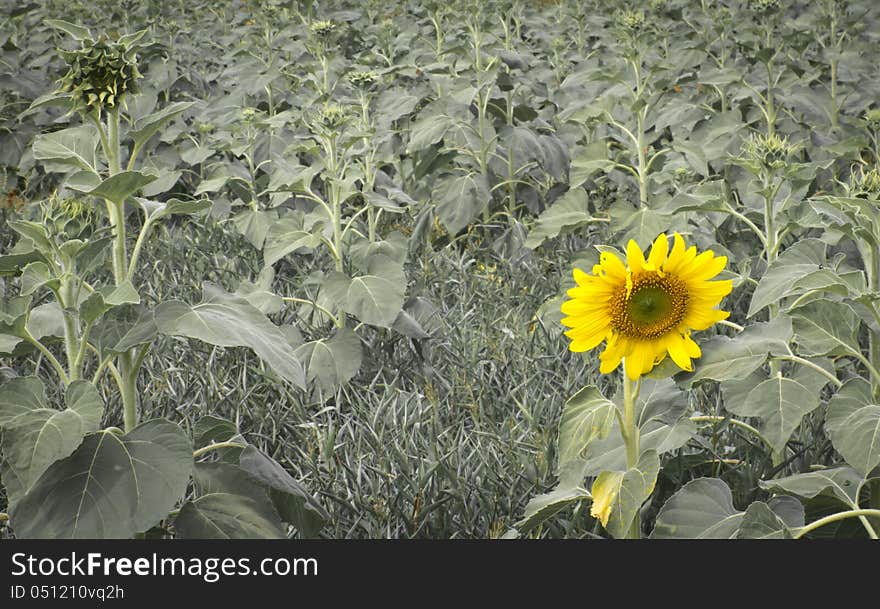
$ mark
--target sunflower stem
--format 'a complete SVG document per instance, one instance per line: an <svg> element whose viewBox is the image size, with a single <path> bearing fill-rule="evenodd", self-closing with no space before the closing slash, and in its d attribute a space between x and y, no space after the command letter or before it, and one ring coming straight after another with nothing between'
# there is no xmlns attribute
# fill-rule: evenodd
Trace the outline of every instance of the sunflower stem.
<svg viewBox="0 0 880 609"><path fill-rule="evenodd" d="M621 433L626 450L627 470L637 466L639 458L639 446L640 440L638 427L636 423L635 405L638 391L637 385L639 381L632 381L626 373L626 362L624 358L623 392L624 412ZM641 527L640 516L637 512L626 538L637 539L641 537Z"/></svg>

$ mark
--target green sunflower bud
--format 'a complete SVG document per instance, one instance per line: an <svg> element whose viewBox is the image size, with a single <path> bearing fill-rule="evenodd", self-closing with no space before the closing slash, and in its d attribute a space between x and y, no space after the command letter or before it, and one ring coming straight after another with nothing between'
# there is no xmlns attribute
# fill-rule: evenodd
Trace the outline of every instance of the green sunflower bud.
<svg viewBox="0 0 880 609"><path fill-rule="evenodd" d="M320 38L326 38L333 34L337 28L337 24L329 20L321 20L319 21L315 21L310 24L310 30L312 34Z"/></svg>
<svg viewBox="0 0 880 609"><path fill-rule="evenodd" d="M748 0L748 8L759 15L764 15L777 12L779 9L779 0Z"/></svg>
<svg viewBox="0 0 880 609"><path fill-rule="evenodd" d="M138 70L135 50L128 45L110 41L105 36L96 40L84 39L79 50L61 52L68 64L68 71L60 80L61 90L72 93L74 104L81 111L99 110L103 108L114 108L123 103L127 94L136 94L139 90L136 81L143 76Z"/></svg>
<svg viewBox="0 0 880 609"><path fill-rule="evenodd" d="M634 34L643 31L646 26L645 12L638 10L625 10L619 12L616 16L617 25L626 31Z"/></svg>
<svg viewBox="0 0 880 609"><path fill-rule="evenodd" d="M857 172L852 172L850 191L854 196L863 196L872 199L876 199L880 198L880 167L876 166L866 170L864 166L860 166Z"/></svg>
<svg viewBox="0 0 880 609"><path fill-rule="evenodd" d="M796 150L796 146L790 144L787 138L776 135L754 134L743 143L743 152L748 159L767 169L778 169L786 165L788 160Z"/></svg>
<svg viewBox="0 0 880 609"><path fill-rule="evenodd" d="M875 108L865 112L864 119L867 126L871 129L875 131L880 130L880 108Z"/></svg>
<svg viewBox="0 0 880 609"><path fill-rule="evenodd" d="M320 125L329 130L337 130L344 126L348 121L349 117L347 109L337 104L331 104L324 107L319 114L318 119Z"/></svg>
<svg viewBox="0 0 880 609"><path fill-rule="evenodd" d="M370 70L366 71L360 71L351 73L348 75L348 79L351 84L357 88L366 90L372 87L379 80L379 76L375 71Z"/></svg>

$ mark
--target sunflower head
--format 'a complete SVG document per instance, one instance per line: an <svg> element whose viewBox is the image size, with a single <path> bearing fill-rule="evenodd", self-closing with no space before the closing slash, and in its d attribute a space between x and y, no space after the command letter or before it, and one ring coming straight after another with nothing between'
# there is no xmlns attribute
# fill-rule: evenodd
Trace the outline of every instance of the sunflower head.
<svg viewBox="0 0 880 609"><path fill-rule="evenodd" d="M876 199L880 198L880 165L866 170L864 166L859 166L858 172L853 171L851 178L850 191L854 196L859 196L871 199Z"/></svg>
<svg viewBox="0 0 880 609"><path fill-rule="evenodd" d="M61 90L72 93L74 102L79 109L87 111L104 107L112 108L124 101L127 94L134 94L138 92L137 80L142 78L137 66L137 57L134 47L124 42L112 41L103 36L95 40L87 39L82 41L81 49L61 52L68 63L68 70L61 80Z"/></svg>
<svg viewBox="0 0 880 609"><path fill-rule="evenodd" d="M779 9L779 0L748 0L748 6L750 10L759 15L766 15L770 13L776 13Z"/></svg>
<svg viewBox="0 0 880 609"><path fill-rule="evenodd" d="M358 89L368 90L379 81L379 76L377 72L370 70L365 71L359 71L353 72L348 75L348 79L351 84Z"/></svg>
<svg viewBox="0 0 880 609"><path fill-rule="evenodd" d="M866 126L872 130L876 131L880 130L880 108L874 108L865 112L864 119Z"/></svg>
<svg viewBox="0 0 880 609"><path fill-rule="evenodd" d="M693 371L692 359L700 357L700 348L691 338L692 330L705 330L730 314L715 308L732 289L731 280L711 281L725 266L727 259L708 250L699 254L695 246L687 247L682 237L675 232L671 251L667 235L662 234L654 241L647 259L634 240L627 245L626 264L612 252L603 252L590 275L576 268L573 275L578 287L570 289L561 309L566 316L561 322L570 329L565 333L571 341L568 349L574 352L583 352L595 348L605 341L605 349L600 355L600 372L607 374L616 369L623 359L628 377L634 380L649 372L668 355L682 370Z"/></svg>
<svg viewBox="0 0 880 609"><path fill-rule="evenodd" d="M315 21L310 24L309 28L312 34L319 38L328 38L337 30L337 24L329 20L318 20L320 21Z"/></svg>

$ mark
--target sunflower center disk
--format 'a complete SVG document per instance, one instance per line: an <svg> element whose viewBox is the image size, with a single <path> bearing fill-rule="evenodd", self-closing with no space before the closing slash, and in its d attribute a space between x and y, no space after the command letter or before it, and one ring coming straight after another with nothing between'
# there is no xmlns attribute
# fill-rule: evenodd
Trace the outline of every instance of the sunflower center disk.
<svg viewBox="0 0 880 609"><path fill-rule="evenodd" d="M677 278L669 276L660 277L657 273L644 273L632 276L632 288L628 296L626 287L622 287L615 295L612 301L612 327L620 333L634 338L651 339L660 337L683 320L686 310L688 296L685 284Z"/></svg>

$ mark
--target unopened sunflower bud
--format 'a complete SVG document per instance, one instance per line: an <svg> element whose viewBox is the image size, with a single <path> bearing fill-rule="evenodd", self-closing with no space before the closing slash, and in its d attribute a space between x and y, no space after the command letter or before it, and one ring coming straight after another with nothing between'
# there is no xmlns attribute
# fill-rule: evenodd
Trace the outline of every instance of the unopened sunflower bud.
<svg viewBox="0 0 880 609"><path fill-rule="evenodd" d="M864 119L867 126L871 129L875 131L880 130L880 108L875 108L865 112Z"/></svg>
<svg viewBox="0 0 880 609"><path fill-rule="evenodd" d="M618 13L616 17L617 24L623 29L632 33L637 33L643 30L646 24L645 15L643 11L637 10L625 10Z"/></svg>
<svg viewBox="0 0 880 609"><path fill-rule="evenodd" d="M779 0L749 0L748 5L749 9L758 14L763 15L770 13L777 12L779 9Z"/></svg>
<svg viewBox="0 0 880 609"><path fill-rule="evenodd" d="M349 82L354 86L360 89L368 89L374 85L378 81L379 77L375 71L370 70L368 71L362 71L350 73L348 77Z"/></svg>
<svg viewBox="0 0 880 609"><path fill-rule="evenodd" d="M113 108L124 102L125 95L138 92L137 81L142 76L137 67L137 57L134 49L124 44L110 41L104 36L97 40L85 39L80 49L73 51L61 51L69 66L68 71L61 79L61 90L72 93L74 103L79 109L87 111L94 109Z"/></svg>
<svg viewBox="0 0 880 609"><path fill-rule="evenodd" d="M337 26L333 21L327 20L321 20L310 23L310 31L316 36L322 38L328 37L336 30Z"/></svg>
<svg viewBox="0 0 880 609"><path fill-rule="evenodd" d="M870 169L866 170L864 166L860 166L858 172L854 171L851 177L851 192L857 196L861 195L871 199L876 199L880 198L880 167L876 166Z"/></svg>
<svg viewBox="0 0 880 609"><path fill-rule="evenodd" d="M347 110L342 106L335 104L331 104L323 108L319 114L318 118L321 125L327 129L332 130L338 129L345 125L349 118Z"/></svg>
<svg viewBox="0 0 880 609"><path fill-rule="evenodd" d="M789 158L794 152L796 147L788 142L787 138L776 135L753 134L743 145L743 152L747 158L768 169L778 169L786 165Z"/></svg>

